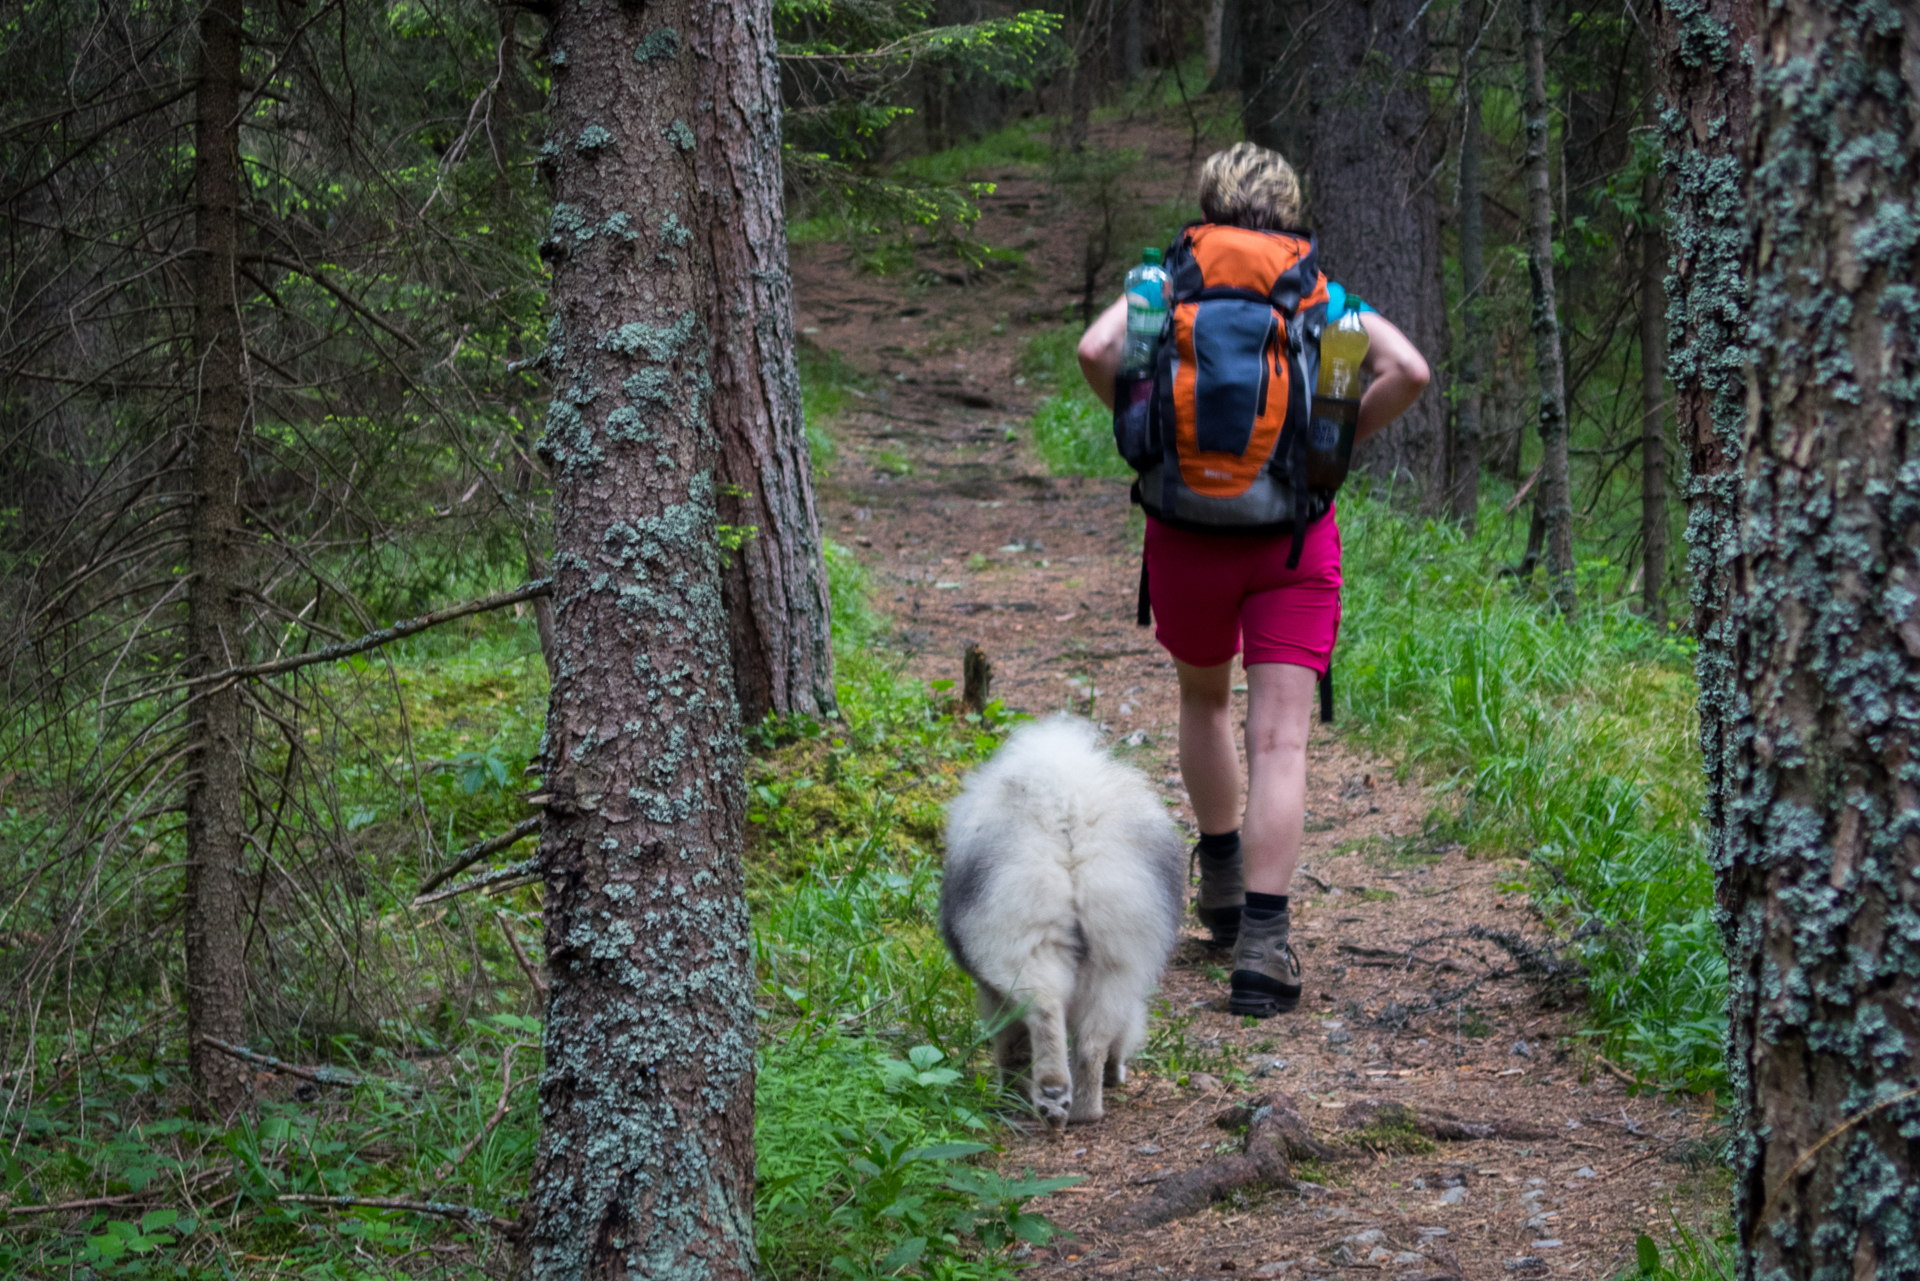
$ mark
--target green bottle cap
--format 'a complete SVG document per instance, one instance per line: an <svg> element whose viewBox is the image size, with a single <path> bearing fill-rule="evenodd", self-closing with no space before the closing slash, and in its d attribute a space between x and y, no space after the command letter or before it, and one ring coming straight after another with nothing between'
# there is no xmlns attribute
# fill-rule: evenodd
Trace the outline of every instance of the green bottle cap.
<svg viewBox="0 0 1920 1281"><path fill-rule="evenodd" d="M1143 250L1142 260L1143 264L1158 266L1162 264L1163 257L1162 250L1155 248L1147 248Z"/></svg>

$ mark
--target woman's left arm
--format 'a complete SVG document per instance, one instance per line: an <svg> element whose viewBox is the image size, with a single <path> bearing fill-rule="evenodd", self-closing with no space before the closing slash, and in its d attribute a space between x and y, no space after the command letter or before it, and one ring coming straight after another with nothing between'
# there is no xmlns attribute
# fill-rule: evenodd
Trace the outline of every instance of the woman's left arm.
<svg viewBox="0 0 1920 1281"><path fill-rule="evenodd" d="M1373 377L1362 397L1355 434L1356 441L1364 440L1389 425L1416 401L1430 380L1430 371L1426 361L1403 332L1376 312L1367 311L1360 314L1371 345L1362 367Z"/></svg>

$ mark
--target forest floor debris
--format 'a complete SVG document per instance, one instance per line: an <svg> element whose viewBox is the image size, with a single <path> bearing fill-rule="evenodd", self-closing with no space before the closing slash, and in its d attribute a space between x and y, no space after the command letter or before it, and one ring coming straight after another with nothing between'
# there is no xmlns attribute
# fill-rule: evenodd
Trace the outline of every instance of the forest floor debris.
<svg viewBox="0 0 1920 1281"><path fill-rule="evenodd" d="M1685 1156L1710 1141L1711 1102L1641 1093L1581 1048L1575 974L1520 893L1525 866L1429 840L1424 820L1439 800L1336 723L1313 730L1304 867L1295 885L1295 940L1306 966L1307 997L1298 1012L1257 1023L1227 1013L1225 958L1190 929L1160 990L1149 1044L1103 1122L1055 1134L1013 1126L1002 1167L1083 1180L1037 1203L1066 1233L1032 1255L1036 1275L1465 1278L1519 1274L1609 1278L1631 1264L1634 1239L1709 1220L1725 1194L1722 1179ZM1141 523L1123 479L1050 475L1024 430L1034 399L1019 370L1022 344L1079 298L1080 228L1034 171L1008 166L984 206L980 237L1024 249L1024 268L956 287L936 273L863 276L844 244L795 246L797 321L804 340L844 361L864 384L839 415L820 490L826 536L855 550L916 674L960 686L963 652L977 643L993 667L992 696L1033 715L1066 709L1099 721L1118 754L1146 771L1183 825L1193 822L1175 762L1176 693L1171 662L1134 623ZM1095 146L1140 148L1139 197L1159 205L1179 199L1187 142L1137 123L1096 126ZM1243 1135L1223 1135L1214 1118L1232 1106L1273 1109Z"/></svg>

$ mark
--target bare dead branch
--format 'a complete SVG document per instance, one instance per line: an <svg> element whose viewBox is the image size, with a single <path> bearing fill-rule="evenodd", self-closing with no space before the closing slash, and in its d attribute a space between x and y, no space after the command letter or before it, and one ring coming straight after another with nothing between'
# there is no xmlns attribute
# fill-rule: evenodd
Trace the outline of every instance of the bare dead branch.
<svg viewBox="0 0 1920 1281"><path fill-rule="evenodd" d="M416 897L430 893L473 865L539 832L543 817L537 815L522 821L506 832L479 842L456 854L450 862L427 878L418 889Z"/></svg>

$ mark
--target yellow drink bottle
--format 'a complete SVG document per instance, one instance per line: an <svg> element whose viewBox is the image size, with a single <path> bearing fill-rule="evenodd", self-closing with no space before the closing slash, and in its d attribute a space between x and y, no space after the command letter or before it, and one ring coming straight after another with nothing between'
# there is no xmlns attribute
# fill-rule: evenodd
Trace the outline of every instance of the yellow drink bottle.
<svg viewBox="0 0 1920 1281"><path fill-rule="evenodd" d="M1361 366L1371 345L1357 307L1350 305L1338 321L1324 329L1320 344L1320 361L1306 453L1307 484L1332 491L1342 484L1349 468L1361 393Z"/></svg>

